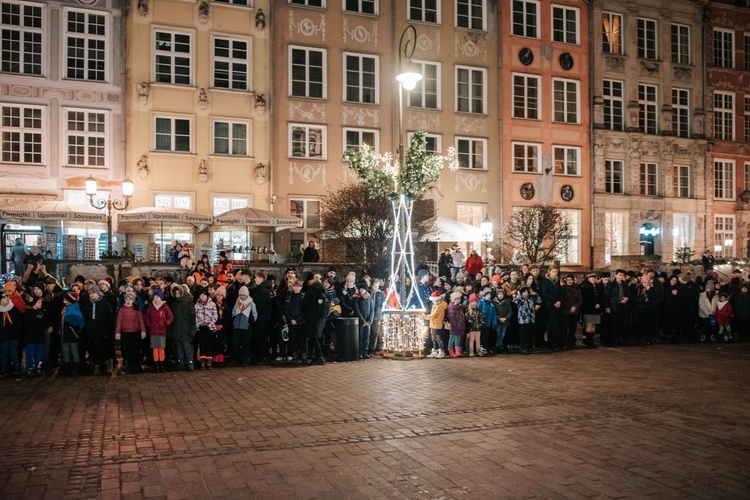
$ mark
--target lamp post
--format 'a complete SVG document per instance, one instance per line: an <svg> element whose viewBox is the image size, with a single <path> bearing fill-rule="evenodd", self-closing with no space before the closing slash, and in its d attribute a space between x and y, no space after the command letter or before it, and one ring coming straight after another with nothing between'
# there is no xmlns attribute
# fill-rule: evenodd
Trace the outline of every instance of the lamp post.
<svg viewBox="0 0 750 500"><path fill-rule="evenodd" d="M105 209L105 213L107 220L107 231L108 235L107 244L107 251L105 257L112 257L112 216L115 211L121 211L127 209L134 190L133 182L126 178L122 183L122 189L123 199L112 199L109 193L106 199L102 198L95 201L95 197L98 189L97 182L93 176L89 176L85 181L86 193L89 197L90 205L95 208L100 210Z"/></svg>
<svg viewBox="0 0 750 500"><path fill-rule="evenodd" d="M487 214L485 218L480 225L480 229L484 238L486 255L489 250L489 243L493 238L493 224L488 215ZM489 259L485 259L486 261L486 265L489 266ZM488 269L488 275L493 271Z"/></svg>

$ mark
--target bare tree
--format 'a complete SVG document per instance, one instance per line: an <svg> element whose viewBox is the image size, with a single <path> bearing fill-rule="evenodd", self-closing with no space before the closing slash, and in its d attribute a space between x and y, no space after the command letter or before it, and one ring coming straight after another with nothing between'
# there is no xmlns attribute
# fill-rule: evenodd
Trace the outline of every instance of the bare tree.
<svg viewBox="0 0 750 500"><path fill-rule="evenodd" d="M522 260L529 263L543 265L558 258L568 250L572 234L569 220L555 207L548 205L535 205L514 210L506 223L502 232L502 242L509 243L511 252L515 252L516 261L519 253Z"/></svg>

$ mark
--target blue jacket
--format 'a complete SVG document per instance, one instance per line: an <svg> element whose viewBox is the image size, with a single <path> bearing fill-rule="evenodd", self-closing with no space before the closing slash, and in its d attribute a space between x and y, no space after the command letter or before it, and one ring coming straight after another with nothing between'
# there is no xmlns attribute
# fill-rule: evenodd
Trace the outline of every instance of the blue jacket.
<svg viewBox="0 0 750 500"><path fill-rule="evenodd" d="M80 309L79 304L75 303L69 305L65 307L65 311L64 322L72 325L76 327L79 331L83 331L86 325L84 317Z"/></svg>
<svg viewBox="0 0 750 500"><path fill-rule="evenodd" d="M484 297L479 300L478 305L479 308L482 312L484 318L484 322L483 326L488 327L492 327L494 328L497 324L497 314L494 305L491 300L486 300Z"/></svg>
<svg viewBox="0 0 750 500"><path fill-rule="evenodd" d="M518 324L535 324L535 313L536 315L535 305L542 303L537 295L529 295L529 298L523 299L520 294L516 296L515 301L518 307Z"/></svg>

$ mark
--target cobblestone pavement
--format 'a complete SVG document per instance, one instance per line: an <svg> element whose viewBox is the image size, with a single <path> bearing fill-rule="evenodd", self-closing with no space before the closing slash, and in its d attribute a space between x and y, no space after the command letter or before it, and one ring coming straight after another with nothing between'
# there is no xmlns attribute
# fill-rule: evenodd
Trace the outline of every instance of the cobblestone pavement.
<svg viewBox="0 0 750 500"><path fill-rule="evenodd" d="M750 374L750 345L713 344L571 351L552 355L407 361L373 360L322 366L229 368L204 372L0 381L0 498L270 498L588 498L653 497L662 498L748 498L750 494Z"/></svg>

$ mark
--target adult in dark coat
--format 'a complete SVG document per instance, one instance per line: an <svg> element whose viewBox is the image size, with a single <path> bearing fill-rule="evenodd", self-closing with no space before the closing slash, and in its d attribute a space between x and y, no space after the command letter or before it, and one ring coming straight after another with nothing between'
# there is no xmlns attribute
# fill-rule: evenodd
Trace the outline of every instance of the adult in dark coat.
<svg viewBox="0 0 750 500"><path fill-rule="evenodd" d="M631 287L624 270L619 269L615 271L615 279L610 285L606 299L606 308L608 308L611 316L613 338L615 345L624 345L626 340L630 320L631 306Z"/></svg>
<svg viewBox="0 0 750 500"><path fill-rule="evenodd" d="M88 333L88 343L91 360L95 366L95 373L107 374L109 366L109 354L112 350L112 345L114 341L114 316L112 306L97 285L91 285L89 289L89 296L90 302L84 306L82 311L86 324L86 329Z"/></svg>
<svg viewBox="0 0 750 500"><path fill-rule="evenodd" d="M569 275L565 277L565 282L562 286L562 295L563 295L561 307L563 340L564 345L569 348L575 347L576 343L576 335L580 313L583 302L580 290L573 275Z"/></svg>
<svg viewBox="0 0 750 500"><path fill-rule="evenodd" d="M581 292L583 303L581 310L583 317L586 348L592 348L596 347L594 343L594 335L596 332L596 326L601 323L601 315L604 309L605 301L603 289L597 283L597 277L595 273L590 273L585 281L581 284Z"/></svg>
<svg viewBox="0 0 750 500"><path fill-rule="evenodd" d="M549 347L553 350L558 350L564 345L561 333L561 311L563 295L563 291L558 279L559 270L555 267L551 267L548 271L547 276L541 281L540 296L545 313L547 327Z"/></svg>
<svg viewBox="0 0 750 500"><path fill-rule="evenodd" d="M438 261L438 276L447 279L451 279L451 272L453 265L453 260L450 249L445 249L441 254Z"/></svg>
<svg viewBox="0 0 750 500"><path fill-rule="evenodd" d="M271 321L273 309L272 299L272 285L271 281L266 279L266 274L261 271L255 271L254 279L255 287L250 291L252 299L255 303L258 316L253 328L252 341L253 347L251 351L251 363L256 364L267 359L269 355L269 337L271 330Z"/></svg>
<svg viewBox="0 0 750 500"><path fill-rule="evenodd" d="M665 291L664 300L664 328L663 335L667 340L676 341L686 341L684 328L687 317L688 305L688 297L684 287L679 281L677 276L672 276Z"/></svg>
<svg viewBox="0 0 750 500"><path fill-rule="evenodd" d="M330 302L324 287L319 281L315 280L313 273L309 272L305 275L305 280L307 287L302 303L302 311L305 317L305 323L307 338L313 352L313 364L325 365L322 353L320 342L325 324L326 317L330 311Z"/></svg>

